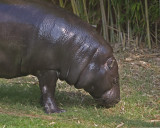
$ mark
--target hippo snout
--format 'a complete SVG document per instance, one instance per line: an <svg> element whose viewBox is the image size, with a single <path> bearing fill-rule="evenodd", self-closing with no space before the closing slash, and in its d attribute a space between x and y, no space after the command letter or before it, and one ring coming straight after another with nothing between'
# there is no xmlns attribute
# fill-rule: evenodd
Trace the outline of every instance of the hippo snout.
<svg viewBox="0 0 160 128"><path fill-rule="evenodd" d="M120 101L120 90L119 86L115 86L113 87L108 91L107 91L103 94L101 98L97 99L96 100L100 106L106 107L107 108L112 107Z"/></svg>

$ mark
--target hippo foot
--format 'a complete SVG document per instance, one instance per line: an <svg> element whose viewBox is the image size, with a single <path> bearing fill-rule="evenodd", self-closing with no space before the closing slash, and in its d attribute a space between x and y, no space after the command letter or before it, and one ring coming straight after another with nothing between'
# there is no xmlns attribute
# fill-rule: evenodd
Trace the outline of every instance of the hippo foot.
<svg viewBox="0 0 160 128"><path fill-rule="evenodd" d="M56 113L60 113L67 112L65 110L58 108L54 109L45 109L45 112L48 114Z"/></svg>
<svg viewBox="0 0 160 128"><path fill-rule="evenodd" d="M61 113L66 111L64 110L59 108L56 103L55 104L54 98L50 98L50 97L46 99L42 102L45 104L43 104L45 112L48 114L55 113Z"/></svg>

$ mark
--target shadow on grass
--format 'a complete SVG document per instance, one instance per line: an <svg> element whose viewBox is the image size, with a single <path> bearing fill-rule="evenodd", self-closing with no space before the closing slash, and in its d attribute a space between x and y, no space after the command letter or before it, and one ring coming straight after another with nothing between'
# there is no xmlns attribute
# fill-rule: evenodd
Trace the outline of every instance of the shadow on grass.
<svg viewBox="0 0 160 128"><path fill-rule="evenodd" d="M26 84L28 85L14 84L15 85L9 84L0 84L0 101L1 103L5 103L13 105L17 103L19 103L23 105L26 105L40 107L40 91L38 86L32 85ZM56 90L56 99L57 103L63 105L64 107L67 106L87 106L95 103L94 102L94 101L90 96L82 94L82 93L74 91L69 92Z"/></svg>
<svg viewBox="0 0 160 128"><path fill-rule="evenodd" d="M85 107L89 106L93 106L95 103L94 99L90 96L88 95L86 95L80 92L72 91L68 92L64 91L59 91L57 90L56 94L56 98L57 102L63 104L63 105L68 107L71 106L87 106Z"/></svg>
<svg viewBox="0 0 160 128"><path fill-rule="evenodd" d="M18 103L24 105L28 105L33 106L31 105L35 106L35 104L38 108L37 103L39 102L39 98L40 92L38 88L38 86L33 85L29 85L13 84L9 84L3 83L5 84L0 84L0 101L1 103L5 103L10 105L14 105Z"/></svg>

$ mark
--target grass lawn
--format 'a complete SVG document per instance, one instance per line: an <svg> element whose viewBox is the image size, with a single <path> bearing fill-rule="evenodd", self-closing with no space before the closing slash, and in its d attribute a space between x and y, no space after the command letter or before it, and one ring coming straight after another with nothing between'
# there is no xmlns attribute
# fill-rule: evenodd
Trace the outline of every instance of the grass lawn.
<svg viewBox="0 0 160 128"><path fill-rule="evenodd" d="M37 80L33 77L30 76L26 77L9 80L4 79L0 79L0 128L54 128L95 128L93 127L101 128L105 128L112 127L110 128L120 127L124 128L133 127L160 127L160 58L158 58L156 54L153 54L141 52L136 54L132 52L128 53L123 52L115 54L119 64L120 77L121 91L121 101L114 107L109 109L101 108L96 108L96 102L92 98L92 97L82 90L78 90L73 87L68 85L64 82L59 81L57 86L56 97L58 105L67 111L65 113L48 115L44 113L43 109L40 105L39 100L40 96L40 92Z"/></svg>

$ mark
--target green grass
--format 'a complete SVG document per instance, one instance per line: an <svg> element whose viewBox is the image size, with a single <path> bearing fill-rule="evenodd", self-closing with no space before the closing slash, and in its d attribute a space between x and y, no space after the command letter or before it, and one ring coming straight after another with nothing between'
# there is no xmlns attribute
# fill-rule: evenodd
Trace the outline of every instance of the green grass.
<svg viewBox="0 0 160 128"><path fill-rule="evenodd" d="M82 90L77 90L73 87L68 85L64 82L58 82L58 85L56 93L56 97L58 105L67 111L65 113L48 115L44 113L43 109L40 105L39 101L40 95L40 91L38 85L37 80L31 77L25 77L16 79L8 80L4 79L0 79L0 127L11 128L51 128L66 128L92 128L96 127L101 128L112 127L122 127L126 128L131 127L160 127L160 75L159 70L152 61L147 62L151 64L151 68L147 68L133 64L129 62L124 62L122 57L118 57L120 70L121 96L121 102L114 107L109 109L101 108L96 107L96 102L87 93Z"/></svg>

